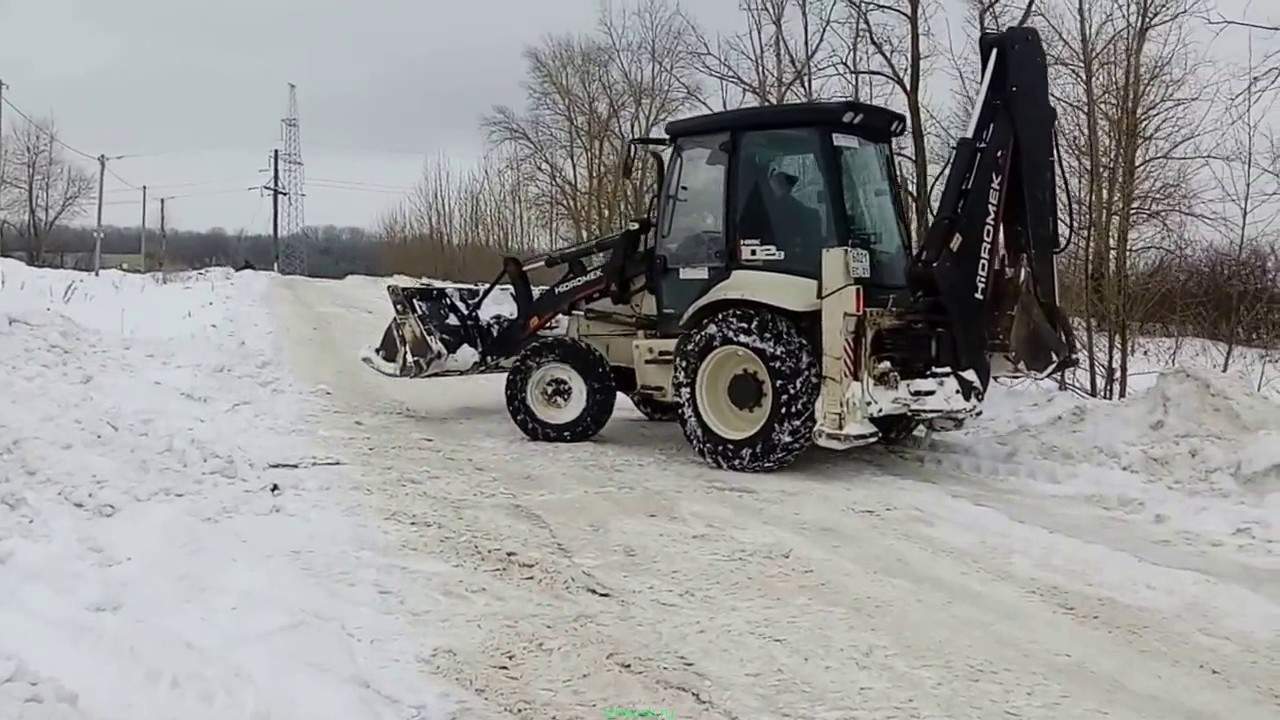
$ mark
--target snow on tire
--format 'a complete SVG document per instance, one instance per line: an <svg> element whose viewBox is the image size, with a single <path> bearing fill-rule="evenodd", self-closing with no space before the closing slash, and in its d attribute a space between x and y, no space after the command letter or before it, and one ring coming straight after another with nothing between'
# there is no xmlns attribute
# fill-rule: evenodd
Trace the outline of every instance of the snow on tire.
<svg viewBox="0 0 1280 720"><path fill-rule="evenodd" d="M507 408L513 421L526 436L538 441L571 443L588 440L600 432L611 417L615 406L616 390L611 369L606 358L594 348L580 340L564 337L554 337L537 341L527 346L513 363L507 375L505 391Z"/></svg>
<svg viewBox="0 0 1280 720"><path fill-rule="evenodd" d="M680 339L676 352L673 385L680 410L679 421L689 444L709 463L719 468L747 472L767 472L785 467L814 443L815 406L820 388L816 354L794 321L773 311L739 307L717 313Z"/></svg>

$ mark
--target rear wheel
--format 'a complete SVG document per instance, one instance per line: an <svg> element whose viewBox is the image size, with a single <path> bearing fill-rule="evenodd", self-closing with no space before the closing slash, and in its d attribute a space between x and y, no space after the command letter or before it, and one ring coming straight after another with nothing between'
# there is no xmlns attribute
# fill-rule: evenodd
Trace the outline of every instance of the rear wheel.
<svg viewBox="0 0 1280 720"><path fill-rule="evenodd" d="M657 400L649 396L634 393L630 398L635 407L649 420L657 422L667 422L677 420L679 412L679 405L675 403Z"/></svg>
<svg viewBox="0 0 1280 720"><path fill-rule="evenodd" d="M580 442L594 437L607 423L614 409L616 390L609 362L598 350L573 338L555 337L532 342L517 358L508 372L505 391L507 406L512 420L526 435L534 440L552 442Z"/></svg>
<svg viewBox="0 0 1280 720"><path fill-rule="evenodd" d="M786 466L812 445L819 384L817 360L811 345L793 321L770 310L734 307L712 316L681 339L677 348L673 380L681 425L688 442L703 458L716 467L745 472L772 471Z"/></svg>

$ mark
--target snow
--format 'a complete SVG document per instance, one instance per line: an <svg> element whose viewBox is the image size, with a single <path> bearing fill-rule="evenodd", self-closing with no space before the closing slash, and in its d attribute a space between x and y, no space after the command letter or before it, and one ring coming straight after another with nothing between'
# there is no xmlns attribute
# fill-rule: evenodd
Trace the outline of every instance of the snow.
<svg viewBox="0 0 1280 720"><path fill-rule="evenodd" d="M0 718L398 718L438 716L444 705L418 675L415 658L422 645L405 639L405 627L387 607L396 576L375 526L349 512L360 502L339 464L306 423L313 389L299 386L281 368L265 300L267 276L214 269L168 279L107 271L99 275L32 269L4 259L0 309L0 519L0 698Z"/></svg>
<svg viewBox="0 0 1280 720"><path fill-rule="evenodd" d="M809 453L784 473L742 476L709 468L692 454L676 423L649 423L623 399L602 435L589 443L554 446L526 441L505 414L501 376L389 379L366 368L353 348L380 338L391 311L382 277L326 281L219 270L159 279L104 272L101 277L31 269L5 260L0 303L0 666L0 718L420 718L599 717L608 709L651 709L680 718L846 718L853 707L865 717L1276 717L1280 686L1280 404L1271 388L1255 391L1262 353L1241 350L1239 372L1217 373L1218 347L1186 340L1172 369L1166 344L1151 340L1136 363L1135 395L1122 403L1088 400L1044 382L1001 382L963 431L918 437L905 447Z"/></svg>
<svg viewBox="0 0 1280 720"><path fill-rule="evenodd" d="M1280 516L1275 513L1280 494L1280 406L1241 377L1194 366L1157 371L1150 387L1121 402L1109 403L1048 390L1049 384L994 393L988 411L993 416L957 440L940 440L943 449L970 457L997 461L1030 492L1082 498L1098 509L1142 519L1211 546L1229 545L1271 556L1280 544Z"/></svg>
<svg viewBox="0 0 1280 720"><path fill-rule="evenodd" d="M677 717L847 717L852 706L868 717L1273 717L1280 702L1280 561L1275 525L1280 500L1270 476L1277 457L1275 403L1251 390L1259 366L1220 377L1212 344L1186 341L1180 355L1191 370L1170 370L1156 340L1134 364L1136 396L1122 404L1085 400L1046 383L1008 382L993 389L980 416L959 433L937 434L906 447L810 453L783 473L743 476L712 470L693 455L676 424L646 422L621 398L612 421L593 442L554 447L525 440L505 414L500 376L396 381L366 370L351 351L351 338L378 338L390 312L374 280L351 278L325 285L291 279L277 285L273 305L297 352L293 364L300 377L334 387L331 427L348 426L344 444L381 490L374 495L417 553L449 564L451 572L431 580L448 598L430 671L458 686L459 717L591 717L613 707L668 709Z"/></svg>

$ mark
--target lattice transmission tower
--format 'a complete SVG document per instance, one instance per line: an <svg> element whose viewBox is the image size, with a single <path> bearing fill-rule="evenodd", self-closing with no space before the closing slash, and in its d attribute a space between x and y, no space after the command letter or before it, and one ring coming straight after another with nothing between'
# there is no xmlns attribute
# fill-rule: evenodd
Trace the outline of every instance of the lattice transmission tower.
<svg viewBox="0 0 1280 720"><path fill-rule="evenodd" d="M307 274L307 233L305 225L304 202L305 175L302 155L296 85L289 82L287 115L281 121L283 148L280 158L282 190L287 194L282 197L285 207L282 217L280 273L285 274Z"/></svg>

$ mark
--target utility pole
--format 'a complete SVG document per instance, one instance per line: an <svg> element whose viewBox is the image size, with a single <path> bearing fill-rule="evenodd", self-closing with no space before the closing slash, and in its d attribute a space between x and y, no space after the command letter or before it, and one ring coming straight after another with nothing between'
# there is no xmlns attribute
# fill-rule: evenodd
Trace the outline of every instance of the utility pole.
<svg viewBox="0 0 1280 720"><path fill-rule="evenodd" d="M160 225L161 251L159 264L161 272L163 273L167 256L167 236L165 220L165 203L168 198L160 197Z"/></svg>
<svg viewBox="0 0 1280 720"><path fill-rule="evenodd" d="M277 273L281 272L282 251L280 237L280 197L290 195L280 188L280 156L282 152L278 149L273 149L271 156L271 165L269 169L272 174L271 184L247 188L269 191L272 195L272 229L273 251L273 271ZM258 170L262 172L266 170Z"/></svg>
<svg viewBox="0 0 1280 720"><path fill-rule="evenodd" d="M272 187L272 230L274 259L273 264L273 271L279 274L280 268L279 218L279 197L281 193L279 186L280 182L279 173L279 160L280 152L278 148L273 151L273 159L272 170L273 174Z"/></svg>
<svg viewBox="0 0 1280 720"><path fill-rule="evenodd" d="M270 158L271 168L259 169L259 172L271 171L272 177L270 184L249 187L250 190L269 191L272 195L272 229L273 251L273 272L281 273L282 250L280 239L280 197L290 195L287 191L281 189L280 184L281 180L280 175L281 151L277 148L272 151Z"/></svg>
<svg viewBox="0 0 1280 720"><path fill-rule="evenodd" d="M102 225L103 199L103 185L107 159L104 154L100 154L98 158L100 168L98 188L97 211L97 215L95 235L94 258L94 275L98 277L101 264L101 249L103 236Z"/></svg>
<svg viewBox="0 0 1280 720"><path fill-rule="evenodd" d="M141 232L140 246L141 264L141 272L145 274L147 270L146 243L146 224L147 202L147 185L142 185L142 209Z"/></svg>

